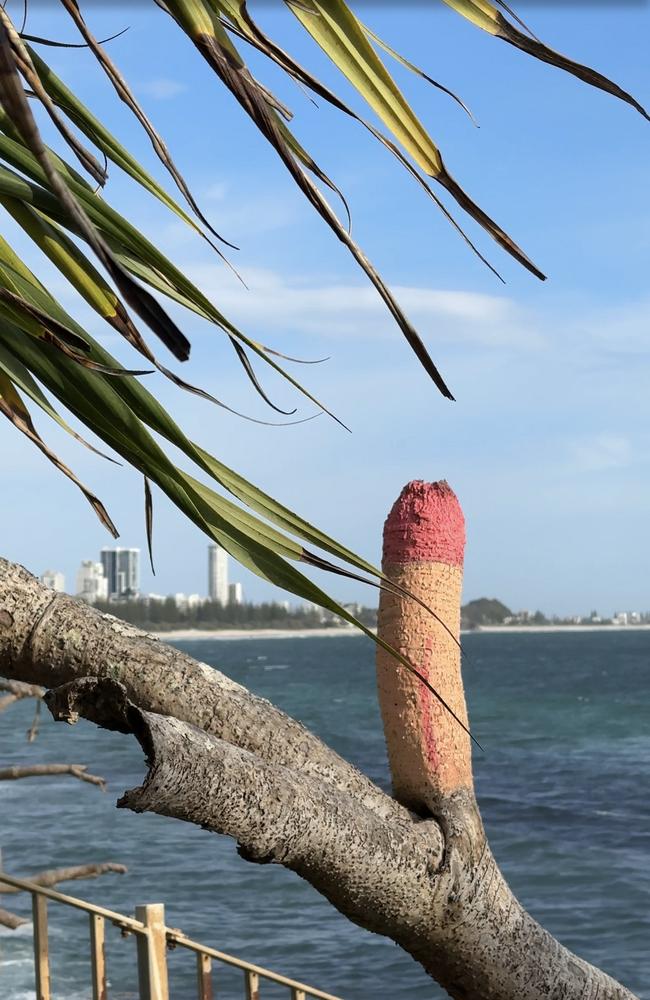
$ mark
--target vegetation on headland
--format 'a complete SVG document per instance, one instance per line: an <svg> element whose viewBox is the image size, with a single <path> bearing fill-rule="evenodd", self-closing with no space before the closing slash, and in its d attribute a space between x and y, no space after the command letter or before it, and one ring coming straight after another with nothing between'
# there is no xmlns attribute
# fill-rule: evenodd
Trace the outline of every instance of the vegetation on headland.
<svg viewBox="0 0 650 1000"><path fill-rule="evenodd" d="M314 605L291 606L286 602L243 603L223 605L219 602L207 600L192 606L177 603L174 597L170 596L163 600L131 600L116 602L98 602L95 606L143 629L162 632L177 629L211 630L226 629L264 629L305 630L314 628L339 627L348 624L337 616ZM356 605L350 606L357 618L369 627L375 627L377 613L376 609Z"/></svg>
<svg viewBox="0 0 650 1000"><path fill-rule="evenodd" d="M179 629L207 631L231 629L260 630L264 629L301 630L344 627L347 623L339 617L315 605L291 605L287 602L244 603L223 605L217 601L204 600L193 604L177 600L171 595L163 599L136 599L96 603L98 609L146 630L164 632ZM584 616L548 617L540 610L514 612L499 599L482 597L468 602L461 609L461 629L472 630L493 626L518 627L523 626L630 625L650 623L650 613L623 612L609 618L600 616L595 610ZM356 604L345 605L355 617L369 628L375 628L377 621L377 609Z"/></svg>

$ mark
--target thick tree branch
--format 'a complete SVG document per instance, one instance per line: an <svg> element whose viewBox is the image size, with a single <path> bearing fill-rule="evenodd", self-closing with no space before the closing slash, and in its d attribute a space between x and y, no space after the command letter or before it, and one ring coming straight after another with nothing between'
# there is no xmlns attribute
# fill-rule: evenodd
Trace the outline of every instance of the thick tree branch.
<svg viewBox="0 0 650 1000"><path fill-rule="evenodd" d="M383 816L408 818L408 813L356 769L302 726L265 700L254 695L213 668L199 662L143 632L66 595L53 593L23 568L0 558L0 673L10 678L53 687L90 675L117 680L124 685L131 700L142 709L177 718L255 754L268 762L296 768L353 795Z"/></svg>
<svg viewBox="0 0 650 1000"><path fill-rule="evenodd" d="M411 815L408 822L381 818L350 794L310 775L265 760L176 719L145 712L130 703L122 686L114 682L87 678L47 693L45 701L55 717L73 723L80 715L106 728L135 734L146 755L148 773L142 786L125 792L118 806L174 817L237 839L242 857L260 863L280 863L306 879L348 918L369 930L391 937L417 960L458 1000L584 1000L598 992L599 1000L634 1000L630 992L561 946L528 915L512 895L488 849L472 794L459 790L445 801L439 819L446 833L445 854L439 853L439 822Z"/></svg>
<svg viewBox="0 0 650 1000"><path fill-rule="evenodd" d="M0 768L0 781L9 780L16 780L35 777L49 777L61 775L68 775L101 788L102 792L106 790L106 782L104 778L88 773L86 765L74 764L44 764L21 766L13 766L6 768Z"/></svg>
<svg viewBox="0 0 650 1000"><path fill-rule="evenodd" d="M88 678L46 693L46 702L55 719L73 722L81 715L103 727L135 734L145 753L149 770L143 785L124 794L117 805L138 812L149 811L194 823L204 828L236 838L245 859L261 863L279 863L303 876L349 917L367 928L394 936L398 927L402 936L417 923L428 923L432 916L429 892L422 892L442 863L437 823L414 818L407 824L383 820L355 797L303 772L267 761L179 720L142 711L128 701L124 687L116 683ZM419 913L418 900L427 911Z"/></svg>

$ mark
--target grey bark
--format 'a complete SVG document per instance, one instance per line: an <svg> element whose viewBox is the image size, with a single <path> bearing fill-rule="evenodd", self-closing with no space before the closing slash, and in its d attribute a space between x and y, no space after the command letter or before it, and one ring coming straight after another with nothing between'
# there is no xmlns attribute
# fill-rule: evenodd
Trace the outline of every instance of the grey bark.
<svg viewBox="0 0 650 1000"><path fill-rule="evenodd" d="M563 947L536 923L512 895L489 849L472 794L460 793L444 803L439 816L418 817L390 798L298 723L220 674L129 626L70 599L46 590L22 568L0 560L0 674L57 688L46 697L55 716L72 722L80 714L105 727L134 733L145 751L149 770L142 786L123 795L121 807L159 812L235 838L245 859L280 863L304 877L350 919L397 942L458 1000L634 1000L628 990Z"/></svg>

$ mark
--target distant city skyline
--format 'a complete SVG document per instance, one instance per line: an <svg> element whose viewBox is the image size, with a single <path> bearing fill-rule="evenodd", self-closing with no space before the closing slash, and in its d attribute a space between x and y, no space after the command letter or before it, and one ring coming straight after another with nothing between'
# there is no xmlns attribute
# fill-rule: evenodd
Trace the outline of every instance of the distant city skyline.
<svg viewBox="0 0 650 1000"><path fill-rule="evenodd" d="M191 609L207 601L216 601L224 606L241 605L244 601L243 585L240 581L229 582L229 555L221 546L211 543L207 547L207 570L208 594L176 592L166 594L131 592L126 588L119 593L111 593L108 579L105 575L105 566L109 566L116 579L138 581L140 549L104 547L101 551L102 563L83 559L77 573L75 595L93 604L98 601L138 599L163 601L171 597L179 608ZM646 621L650 614L650 599L647 607L643 604L624 610L620 602L611 613L600 615L597 610L570 611L562 615L542 609L533 611L522 606L503 621L507 624L527 623L540 615L576 623L599 623L605 619L619 625L634 625ZM46 569L40 575L41 582L59 592L65 592L65 575L56 569ZM373 607L373 603L347 602L355 615L361 607ZM289 609L290 602L278 597L275 602ZM303 607L317 609L317 605L310 602L298 601ZM127 570L132 574L129 578Z"/></svg>
<svg viewBox="0 0 650 1000"><path fill-rule="evenodd" d="M72 594L94 604L99 601L116 601L134 599L164 600L171 596L178 606L193 607L204 601L216 601L224 606L242 604L244 600L243 584L239 581L229 582L229 554L220 546L212 543L207 546L207 574L208 592L205 597L198 593L171 592L165 595L151 592L142 594L140 586L140 549L132 547L102 547L99 562L87 558L81 561L75 576L75 588ZM54 569L45 569L40 576L41 582L55 591L66 592L64 572Z"/></svg>

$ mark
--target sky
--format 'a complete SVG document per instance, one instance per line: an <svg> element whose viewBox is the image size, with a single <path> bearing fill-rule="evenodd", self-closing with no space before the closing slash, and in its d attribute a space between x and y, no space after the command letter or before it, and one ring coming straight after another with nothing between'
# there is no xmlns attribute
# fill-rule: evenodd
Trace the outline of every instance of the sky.
<svg viewBox="0 0 650 1000"><path fill-rule="evenodd" d="M105 196L194 279L230 319L252 336L288 354L329 361L291 370L352 429L351 435L326 416L294 426L262 427L236 418L149 375L148 382L184 429L225 462L374 563L380 561L382 522L403 485L411 479L447 479L459 496L467 521L465 598L498 597L511 607L561 614L650 609L650 408L648 383L650 206L648 124L631 108L473 28L434 0L430 4L360 4L364 20L403 54L463 97L480 125L478 129L450 99L393 62L394 74L442 151L448 169L550 277L542 284L503 254L469 219L465 227L506 280L504 286L475 257L400 165L359 126L307 96L255 58L254 71L293 109L296 134L349 199L355 236L413 320L457 399L452 403L439 396L362 272L308 205L276 157L165 14L152 5L89 4L87 20L99 38L129 26L110 51L174 155L202 208L219 231L241 248L230 256L249 286L247 290L189 230L113 167ZM0 553L39 574L47 568L62 570L72 591L77 566L112 542L80 494L5 421L1 425ZM525 19L548 44L604 72L650 105L650 5L526 3ZM158 593L207 592L207 540L158 492L154 498L155 579L143 559L142 590ZM95 458L39 415L38 430L106 504L126 546L146 547L140 475ZM249 386L219 330L173 308L194 349L182 375L258 419L275 419ZM145 137L85 51L47 49L45 57L158 179L174 192ZM361 112L362 104L280 3L249 4L263 26ZM134 358L2 218L4 229L60 301L126 364ZM71 41L74 29L56 5L30 4L30 32ZM307 417L314 411L275 377L260 372L275 401ZM336 597L375 604L375 593L355 583L320 578ZM232 565L249 599L282 599L284 595Z"/></svg>

